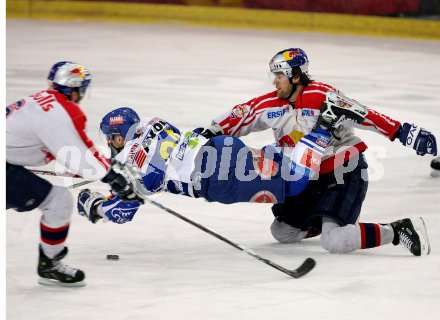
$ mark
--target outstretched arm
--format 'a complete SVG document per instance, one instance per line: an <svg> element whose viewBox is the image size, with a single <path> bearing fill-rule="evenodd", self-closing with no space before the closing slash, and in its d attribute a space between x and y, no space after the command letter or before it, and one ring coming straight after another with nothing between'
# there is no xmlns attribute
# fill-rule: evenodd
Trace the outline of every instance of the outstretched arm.
<svg viewBox="0 0 440 320"><path fill-rule="evenodd" d="M115 223L122 224L131 221L142 203L136 200L131 201L121 200L119 196L108 198L97 192L92 192L88 189L84 189L79 193L77 203L78 213L83 216L87 217L90 222L95 223L102 219L105 221L111 221Z"/></svg>
<svg viewBox="0 0 440 320"><path fill-rule="evenodd" d="M329 91L326 95L326 100L323 104L320 115L318 119L318 124L325 124L331 132L339 125L344 124L351 124L358 128L374 131L387 137L393 142L397 137L403 145L414 149L418 155L423 155L428 154L437 155L437 146L435 136L429 131L415 124L405 123L401 124L400 122L393 119L372 109L366 107L340 93Z"/></svg>

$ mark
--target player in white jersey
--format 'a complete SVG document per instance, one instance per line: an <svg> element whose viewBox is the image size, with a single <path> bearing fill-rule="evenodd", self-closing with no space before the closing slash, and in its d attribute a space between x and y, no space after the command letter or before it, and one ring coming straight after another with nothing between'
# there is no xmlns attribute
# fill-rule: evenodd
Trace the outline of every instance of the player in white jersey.
<svg viewBox="0 0 440 320"><path fill-rule="evenodd" d="M147 195L163 191L227 204L239 202L267 202L276 203L284 201L285 196L293 196L302 192L318 167L330 137L329 132L320 127L314 129L310 134L303 137L294 149L290 150L289 157L285 157L274 148L266 147L264 153L256 152L245 146L241 140L232 137L222 136L207 139L200 135L201 129L186 132L182 132L170 123L158 118L145 118L141 120L131 108L119 108L104 116L99 129L105 134L115 160L124 165L130 173L139 193ZM118 197L106 198L101 194L86 189L81 191L78 198L78 211L94 223L102 218L118 223L124 223L132 220L141 203L137 201L121 201Z"/></svg>
<svg viewBox="0 0 440 320"><path fill-rule="evenodd" d="M55 159L71 171L87 179L100 180L110 184L113 190L126 200L136 197L130 182L111 168L108 160L100 155L85 132L86 118L78 105L91 81L91 75L84 66L68 61L63 61L55 64L51 69L48 77L50 88L24 98L6 107L6 207L23 213L38 208L43 212L40 225L41 237L39 248L39 261L37 270L40 277L39 283L51 285L78 286L84 285L85 274L81 270L67 266L61 261L66 255L68 251L65 243L68 233L74 201L66 188L54 185L34 174L24 167L41 166Z"/></svg>
<svg viewBox="0 0 440 320"><path fill-rule="evenodd" d="M319 176L307 186L306 190L296 197L288 197L284 203L275 204L272 209L275 218L271 226L271 232L275 239L282 243L293 243L321 234L321 246L328 251L334 253L346 253L361 249L373 248L391 243L404 245L413 254L417 256L429 253L429 243L422 218L404 219L386 224L358 222L359 217L368 186L367 163L363 153L368 147L355 133L353 127L378 133L392 141L399 141L405 146L412 148L420 155L437 155L436 138L430 131L414 124L402 123L346 97L331 85L312 80L308 73L309 58L301 48L288 48L275 54L269 62L270 73L273 77L273 83L275 90L240 104L223 114L213 119L212 124L202 134L208 138L217 134L230 135L238 138L254 132L270 129L278 145L293 147L301 137L310 132L322 118L322 111L329 117L334 112L342 112L347 108L359 106L368 110L361 121L339 126L336 130L319 169ZM330 109L322 109L325 104Z"/></svg>

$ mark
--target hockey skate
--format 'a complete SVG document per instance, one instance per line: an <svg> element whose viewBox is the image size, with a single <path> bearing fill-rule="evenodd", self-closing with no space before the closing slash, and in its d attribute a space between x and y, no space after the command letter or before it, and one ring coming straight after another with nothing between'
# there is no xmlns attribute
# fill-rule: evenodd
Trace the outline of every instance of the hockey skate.
<svg viewBox="0 0 440 320"><path fill-rule="evenodd" d="M440 157L436 157L438 158L434 158L431 162L431 176L434 177L440 177Z"/></svg>
<svg viewBox="0 0 440 320"><path fill-rule="evenodd" d="M68 251L67 246L57 255L52 259L48 258L44 253L40 244L39 251L38 273L40 277L39 280L39 284L49 285L68 286L75 287L84 286L85 284L84 280L85 276L84 272L78 269L73 268L62 263L61 260L66 256Z"/></svg>
<svg viewBox="0 0 440 320"><path fill-rule="evenodd" d="M396 221L390 224L394 231L395 235L392 243L395 245L401 244L407 249L415 256L428 255L430 252L430 245L425 224L422 218L411 219L408 218Z"/></svg>
<svg viewBox="0 0 440 320"><path fill-rule="evenodd" d="M347 123L355 123L359 124L363 122L368 113L368 109L356 101L349 98L339 93L329 91L326 95L326 100L322 105L320 114L315 127L320 126L332 132L340 126Z"/></svg>

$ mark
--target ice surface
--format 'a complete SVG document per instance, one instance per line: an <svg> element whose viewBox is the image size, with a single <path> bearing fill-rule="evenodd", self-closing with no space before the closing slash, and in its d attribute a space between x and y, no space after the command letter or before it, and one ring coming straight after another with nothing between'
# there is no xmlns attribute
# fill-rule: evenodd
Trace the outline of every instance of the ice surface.
<svg viewBox="0 0 440 320"><path fill-rule="evenodd" d="M379 135L363 131L360 135L369 143L370 172L372 179L361 217L364 222L386 222L405 217L424 216L433 248L430 256L417 258L392 245L345 255L331 255L320 248L319 239L311 239L297 245L282 245L275 242L269 231L272 216L269 205L248 204L222 205L171 195L157 195L156 200L238 243L287 268L295 268L307 257L316 258L317 268L302 279L295 280L149 204L143 206L132 223L124 225L102 224L92 225L74 213L68 241L70 253L65 262L86 271L87 287L72 289L38 286L36 272L39 212L19 213L8 210L6 220L6 319L223 319L388 319L439 319L440 312L440 179L429 178L431 156L420 157L397 142L391 143ZM440 42L295 33L125 24L105 24L8 20L6 34L6 98L9 103L46 87L45 78L53 62L66 59L82 63L92 71L93 87L82 105L88 117L89 134L100 143L97 127L102 116L115 107L131 106L144 116L157 115L184 129L208 125L213 117L226 111L234 105L272 90L267 74L269 58L278 50L288 47L302 47L311 59L311 74L317 79L334 85L351 97L399 120L419 123L435 132L440 138ZM259 146L272 142L271 131L246 137L247 144ZM102 183L92 183L89 188L103 192L107 189ZM120 261L106 261L106 254L120 254ZM55 177L50 180L58 184L73 182Z"/></svg>

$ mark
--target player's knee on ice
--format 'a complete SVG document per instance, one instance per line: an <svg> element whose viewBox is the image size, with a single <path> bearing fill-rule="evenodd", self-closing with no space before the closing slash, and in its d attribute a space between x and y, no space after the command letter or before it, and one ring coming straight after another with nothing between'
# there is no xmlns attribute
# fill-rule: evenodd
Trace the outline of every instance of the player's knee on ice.
<svg viewBox="0 0 440 320"><path fill-rule="evenodd" d="M307 232L297 228L291 226L285 222L281 222L275 219L271 225L270 229L273 236L277 241L284 244L291 243L295 243L301 241L306 236Z"/></svg>
<svg viewBox="0 0 440 320"><path fill-rule="evenodd" d="M52 227L57 227L62 226L66 224L70 221L73 210L74 203L73 198L71 194L66 188L58 186L52 186L51 190L45 199L39 207L42 211L42 223L47 226Z"/></svg>

